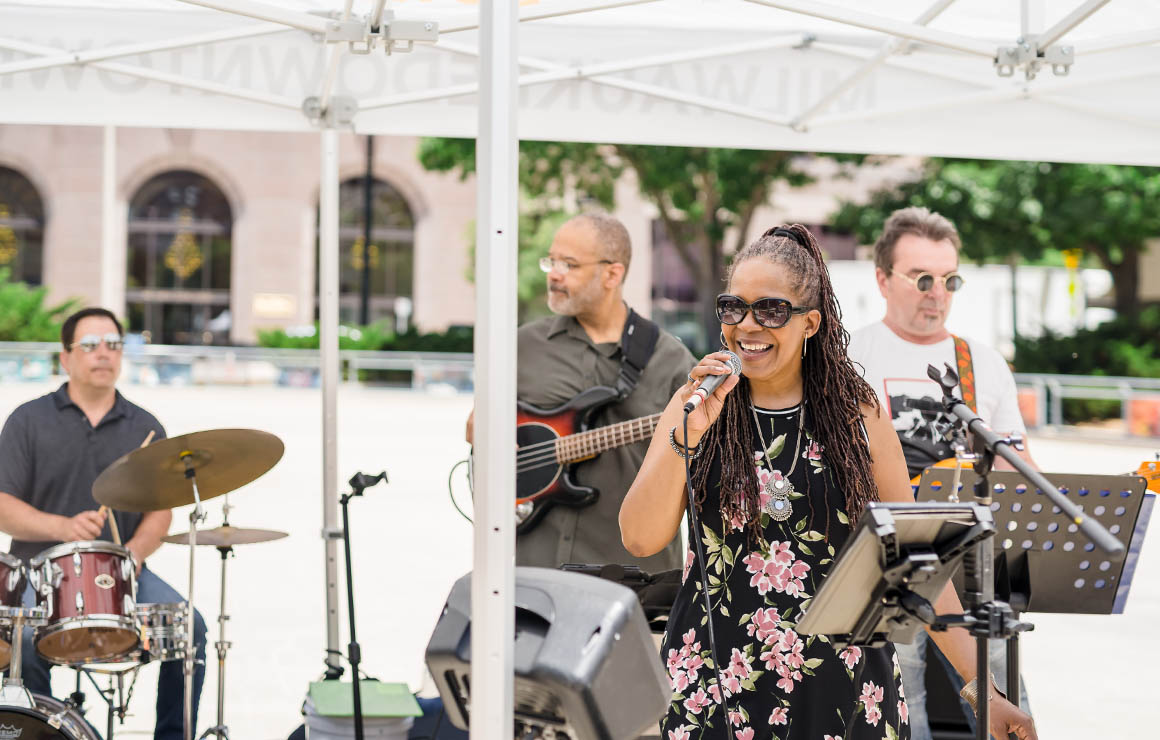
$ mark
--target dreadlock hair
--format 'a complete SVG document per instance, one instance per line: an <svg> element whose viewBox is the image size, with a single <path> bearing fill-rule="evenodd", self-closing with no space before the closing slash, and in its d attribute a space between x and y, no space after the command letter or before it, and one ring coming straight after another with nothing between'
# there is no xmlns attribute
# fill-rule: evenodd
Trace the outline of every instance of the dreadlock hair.
<svg viewBox="0 0 1160 740"><path fill-rule="evenodd" d="M850 336L841 323L841 313L819 245L804 225L796 224L773 228L736 254L725 278L728 286L736 267L747 260L761 258L785 267L791 287L800 300L821 312L821 323L802 361L803 401L802 413L810 409L811 435L823 446L835 486L845 492L845 510L854 525L868 502L878 500L878 491L871 475L871 458L862 420L861 404L878 407L876 395L846 354ZM721 468L720 489L721 512L726 522L736 517L746 522L750 544L762 543L758 482L753 459L754 442L750 416L751 394L748 378L743 377L733 392L727 395L719 418L704 435L704 454L693 475L693 486L699 491L698 510L704 500L712 461L719 460Z"/></svg>

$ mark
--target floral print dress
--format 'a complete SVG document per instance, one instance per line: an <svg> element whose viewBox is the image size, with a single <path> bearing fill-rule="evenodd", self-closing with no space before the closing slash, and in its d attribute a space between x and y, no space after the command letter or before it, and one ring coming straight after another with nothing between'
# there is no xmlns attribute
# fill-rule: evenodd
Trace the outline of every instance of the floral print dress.
<svg viewBox="0 0 1160 740"><path fill-rule="evenodd" d="M753 458L761 485L787 479L794 490L788 494L792 512L786 521L775 521L765 510L772 497L763 488L761 521L767 550L751 550L742 521L723 522L719 510L719 462L710 470L709 487L700 518L718 652L723 664L724 691L729 710L728 729L731 740L890 740L910 738L899 667L893 648L836 650L824 636L798 635L795 626L851 531L843 493L835 489L822 447L811 438L808 413L798 442L800 407L777 411L754 409L762 433L753 437L769 444L768 458L758 449ZM661 652L673 689L671 708L661 723L664 740L713 740L726 737L720 724L724 721L709 643L699 573L691 544L683 583L670 617ZM854 716L848 736L845 728L852 712Z"/></svg>

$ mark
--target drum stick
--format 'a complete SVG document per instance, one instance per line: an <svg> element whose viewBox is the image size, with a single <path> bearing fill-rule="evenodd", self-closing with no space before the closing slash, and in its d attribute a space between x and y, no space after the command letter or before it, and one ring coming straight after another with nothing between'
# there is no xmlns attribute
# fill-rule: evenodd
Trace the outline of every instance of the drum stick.
<svg viewBox="0 0 1160 740"><path fill-rule="evenodd" d="M109 515L109 520L111 531L116 545L121 545L122 543L117 522L110 509L107 505L102 505L99 510L100 513ZM155 435L155 430L150 430L147 436L140 446L142 448L148 445Z"/></svg>

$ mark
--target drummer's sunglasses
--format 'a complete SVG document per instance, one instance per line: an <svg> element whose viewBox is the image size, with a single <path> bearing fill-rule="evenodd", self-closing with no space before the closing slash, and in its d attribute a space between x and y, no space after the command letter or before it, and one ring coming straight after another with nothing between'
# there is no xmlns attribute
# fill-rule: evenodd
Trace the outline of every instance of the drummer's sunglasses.
<svg viewBox="0 0 1160 740"><path fill-rule="evenodd" d="M110 351L117 351L122 349L124 343L122 335L115 333L109 333L102 336L94 334L85 335L71 345L72 350L78 348L86 353L90 353L96 350L103 341Z"/></svg>
<svg viewBox="0 0 1160 740"><path fill-rule="evenodd" d="M752 310L755 321L766 328L779 328L785 325L793 315L805 314L814 309L807 307L794 307L790 301L779 298L761 298L751 304L736 295L721 294L716 297L716 313L721 324L734 325L741 323L748 312Z"/></svg>

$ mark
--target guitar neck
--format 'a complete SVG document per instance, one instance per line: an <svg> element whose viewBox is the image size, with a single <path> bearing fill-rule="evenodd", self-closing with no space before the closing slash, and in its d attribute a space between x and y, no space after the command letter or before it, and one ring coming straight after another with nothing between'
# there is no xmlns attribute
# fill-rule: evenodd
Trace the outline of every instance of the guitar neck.
<svg viewBox="0 0 1160 740"><path fill-rule="evenodd" d="M658 413L653 415L630 420L599 428L577 433L559 438L556 443L557 458L561 464L568 464L591 458L609 449L637 442L651 437L662 414Z"/></svg>

